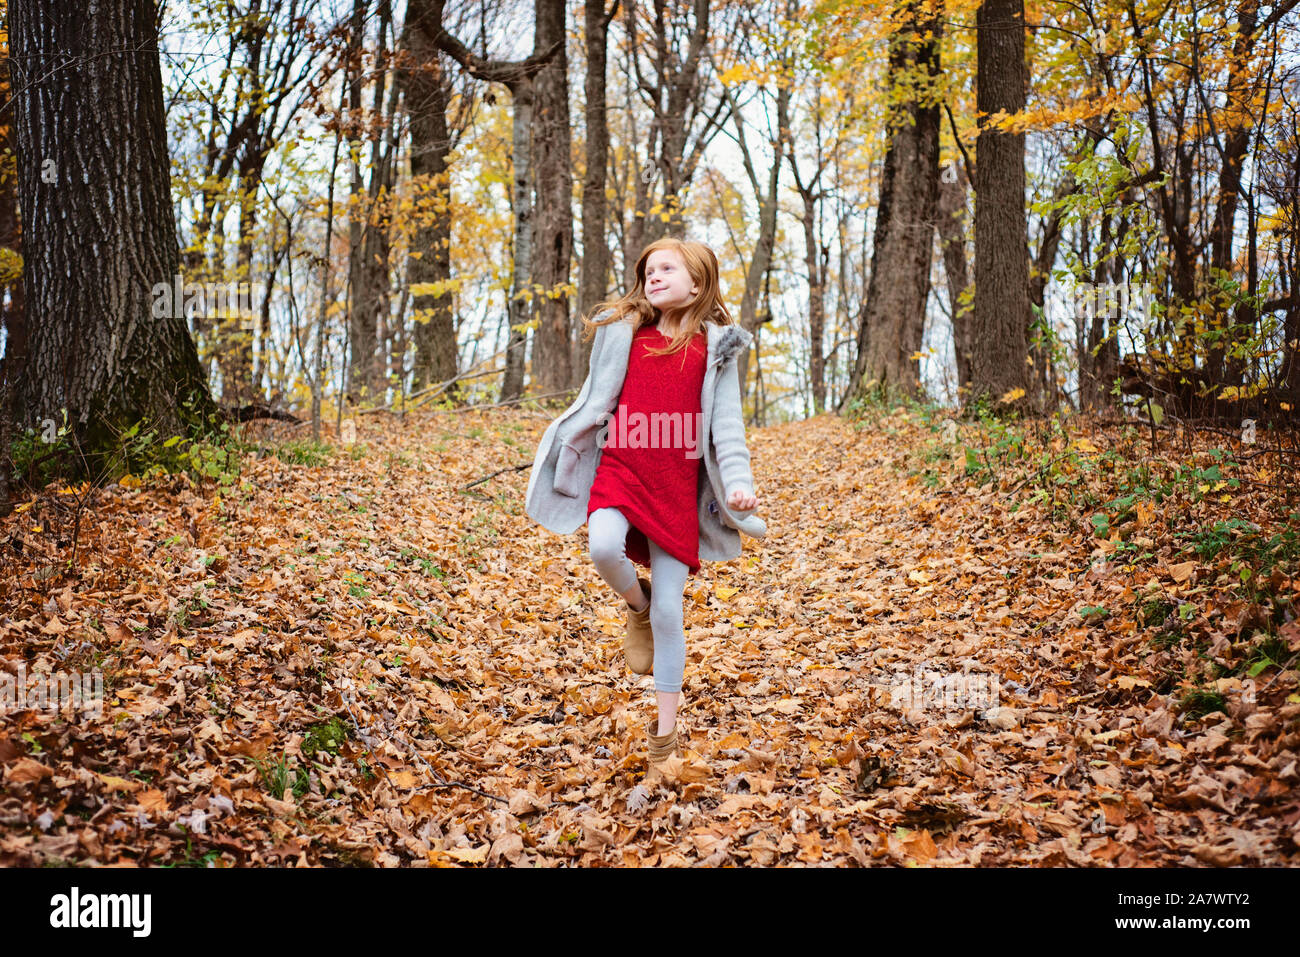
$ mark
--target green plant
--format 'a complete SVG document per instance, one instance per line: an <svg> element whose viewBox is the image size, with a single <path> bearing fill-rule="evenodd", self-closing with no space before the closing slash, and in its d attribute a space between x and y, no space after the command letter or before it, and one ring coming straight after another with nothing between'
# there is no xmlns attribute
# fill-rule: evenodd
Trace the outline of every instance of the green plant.
<svg viewBox="0 0 1300 957"><path fill-rule="evenodd" d="M1258 531L1258 526L1234 517L1226 521L1217 522L1208 529L1175 533L1175 538L1189 541L1187 548L1195 552L1200 559L1207 562L1213 559L1231 544L1236 537L1253 538Z"/></svg>
<svg viewBox="0 0 1300 957"><path fill-rule="evenodd" d="M1144 627L1149 627L1153 625L1162 623L1174 613L1177 607L1174 602L1164 598L1153 598L1140 603L1139 619Z"/></svg>
<svg viewBox="0 0 1300 957"><path fill-rule="evenodd" d="M1226 700L1222 694L1216 691L1202 688L1196 688L1186 692L1178 702L1178 709L1185 714L1194 718L1200 718L1217 711L1226 712L1227 704Z"/></svg>
<svg viewBox="0 0 1300 957"><path fill-rule="evenodd" d="M312 726L307 730L301 749L305 755L314 755L321 750L334 756L338 754L349 733L347 725L336 715L328 720Z"/></svg>
<svg viewBox="0 0 1300 957"><path fill-rule="evenodd" d="M295 800L299 800L310 788L310 778L306 768L299 767L292 771L287 756L283 755L276 761L253 759L265 789L279 800L288 788L291 792Z"/></svg>
<svg viewBox="0 0 1300 957"><path fill-rule="evenodd" d="M8 460L11 466L11 479L38 487L45 485L59 472L60 465L72 455L71 430L67 420L67 409L62 409L62 423L46 420L40 429L28 428L18 433L11 443L8 452Z"/></svg>
<svg viewBox="0 0 1300 957"><path fill-rule="evenodd" d="M1254 645L1245 663L1246 673L1249 677L1255 677L1269 667L1283 668L1295 657L1285 640L1276 635L1268 635Z"/></svg>
<svg viewBox="0 0 1300 957"><path fill-rule="evenodd" d="M185 835L185 856L180 862L172 864L162 864L157 866L164 869L173 867L196 868L202 868L213 867L220 858L220 852L214 849L205 853L199 858L194 857L190 829L183 824L176 825Z"/></svg>
<svg viewBox="0 0 1300 957"><path fill-rule="evenodd" d="M1110 617L1110 611L1103 606L1084 606L1078 609L1078 613L1087 623L1092 624L1098 623Z"/></svg>
<svg viewBox="0 0 1300 957"><path fill-rule="evenodd" d="M333 447L325 443L304 439L286 441L279 446L275 454L283 462L314 467L325 464L334 452Z"/></svg>

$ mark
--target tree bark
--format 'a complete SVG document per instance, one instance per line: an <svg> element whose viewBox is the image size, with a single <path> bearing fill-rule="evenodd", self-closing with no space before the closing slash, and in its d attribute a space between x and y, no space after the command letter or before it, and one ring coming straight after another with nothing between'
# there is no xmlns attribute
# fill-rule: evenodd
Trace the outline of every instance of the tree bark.
<svg viewBox="0 0 1300 957"><path fill-rule="evenodd" d="M973 321L970 303L962 301L970 282L966 245L967 186L969 182L963 164L954 161L940 177L936 218L937 231L943 260L950 312L952 317L952 331L958 391L970 386Z"/></svg>
<svg viewBox="0 0 1300 957"><path fill-rule="evenodd" d="M392 145L389 138L396 103L393 97L385 110L388 65L387 34L391 18L391 6L388 0L377 0L378 26L376 64L371 117L363 118L360 113L360 75L358 66L355 122L360 128L373 129L370 144L369 183L362 189L359 163L354 160L353 173L354 208L351 215L349 265L350 270L352 343L363 343L362 352L353 352L350 397L354 404L359 401L362 390L371 398L381 397L387 389L387 365L389 357L389 315L391 295L389 230L391 221L388 209L393 181ZM358 148L362 139L358 135L355 139Z"/></svg>
<svg viewBox="0 0 1300 957"><path fill-rule="evenodd" d="M571 144L565 43L566 7L564 0L536 0L534 49L541 50L559 42L557 53L536 75L532 131L536 179L536 226L533 265L534 289L539 323L533 341L532 380L543 394L574 387L573 345L570 325L569 294L573 238Z"/></svg>
<svg viewBox="0 0 1300 957"><path fill-rule="evenodd" d="M457 374L458 356L451 297L446 285L450 279L450 238L452 225L449 201L449 171L446 157L452 146L447 114L450 89L433 39L438 27L430 0L409 0L403 34L404 62L399 74L403 86L409 120L411 172L418 213L407 266L413 314L414 366L411 389L416 392L432 384L448 381Z"/></svg>
<svg viewBox="0 0 1300 957"><path fill-rule="evenodd" d="M22 424L34 426L43 419L59 421L65 408L81 449L91 459L120 453L120 433L143 420L161 437L196 434L215 411L175 294L179 258L169 176L154 0L117 0L100 4L92 19L78 5L16 0L9 9L13 63L21 66L15 101L20 203L24 219L24 284L31 313L42 319L31 331L29 361L16 390Z"/></svg>
<svg viewBox="0 0 1300 957"><path fill-rule="evenodd" d="M1025 106L1024 25L1023 0L985 0L977 10L977 112L981 116L975 168L975 295L969 404L984 395L996 403L1013 390L1024 390L1024 398L1007 402L1019 410L1028 407L1027 344L1026 331L1029 320L1029 267L1025 203L1024 134L991 129L987 118L1001 111L1013 115Z"/></svg>
<svg viewBox="0 0 1300 957"><path fill-rule="evenodd" d="M803 213L801 219L805 243L805 265L809 292L808 307L809 339L809 377L813 400L813 415L819 415L825 410L826 395L824 341L825 295L829 262L829 247L819 244L817 226L819 205L825 194L816 188L825 167L819 150L817 170L808 183L803 182L793 148L787 154L796 188L802 201Z"/></svg>
<svg viewBox="0 0 1300 957"><path fill-rule="evenodd" d="M619 7L619 0L606 13L603 0L584 0L584 31L586 51L585 98L585 170L582 193L582 248L578 307L580 315L587 316L599 302L606 298L610 264L610 254L605 234L607 210L606 191L609 137L606 113L606 80L608 27ZM592 343L579 338L572 368L586 369Z"/></svg>
<svg viewBox="0 0 1300 957"><path fill-rule="evenodd" d="M876 216L871 274L866 299L860 314L858 350L853 376L839 407L842 413L849 402L876 387L911 394L920 389L919 360L914 357L922 343L938 192L938 157L939 107L930 86L938 76L941 23L935 15L923 21L913 1L906 4L907 18L890 41L890 83L907 88L923 87L892 111L886 128L887 146Z"/></svg>

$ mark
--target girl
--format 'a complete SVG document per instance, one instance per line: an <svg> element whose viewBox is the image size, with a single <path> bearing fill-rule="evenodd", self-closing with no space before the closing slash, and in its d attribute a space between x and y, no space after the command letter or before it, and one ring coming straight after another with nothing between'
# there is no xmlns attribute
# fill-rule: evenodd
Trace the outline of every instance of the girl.
<svg viewBox="0 0 1300 957"><path fill-rule="evenodd" d="M699 570L700 560L725 561L740 556L740 530L757 539L766 535L766 525L753 513L757 506L745 437L736 358L753 338L733 321L721 296L716 255L704 244L665 237L646 246L635 265L636 286L620 299L599 304L595 320L583 319L586 335L594 335L589 374L575 402L547 428L537 451L527 491L526 514L553 532L568 534L587 521L590 556L599 574L625 601L629 610L624 655L633 673L653 672L659 714L648 730L650 760L653 765L680 751L676 718L685 660L683 600L687 576ZM652 583L638 576L634 563L650 569Z"/></svg>

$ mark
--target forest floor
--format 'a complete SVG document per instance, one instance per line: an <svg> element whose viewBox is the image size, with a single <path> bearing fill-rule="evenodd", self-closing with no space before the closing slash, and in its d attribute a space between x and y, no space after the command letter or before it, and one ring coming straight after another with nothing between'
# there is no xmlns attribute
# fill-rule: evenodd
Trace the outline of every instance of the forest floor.
<svg viewBox="0 0 1300 957"><path fill-rule="evenodd" d="M102 674L100 711L13 705L0 712L0 865L68 864L211 865L1295 865L1300 862L1300 703L1295 660L1300 649L1300 511L1275 499L1279 466L1228 438L1148 456L1145 430L1045 435L1041 458L1001 425L956 424L925 410L875 408L857 423L832 416L749 431L765 541L744 540L740 560L707 564L687 583L687 668L680 719L690 751L647 776L645 726L654 715L653 679L629 674L620 655L625 612L588 560L585 532L556 537L523 515L527 467L466 486L496 470L529 463L551 413L501 410L362 417L358 444L319 447L283 431L263 434L223 488L179 476L127 480L94 492L52 485L0 522L0 675Z"/></svg>

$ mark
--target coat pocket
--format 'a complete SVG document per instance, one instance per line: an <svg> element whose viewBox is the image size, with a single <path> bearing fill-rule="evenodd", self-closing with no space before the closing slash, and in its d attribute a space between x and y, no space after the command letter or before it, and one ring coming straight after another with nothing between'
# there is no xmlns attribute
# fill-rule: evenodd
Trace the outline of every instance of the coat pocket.
<svg viewBox="0 0 1300 957"><path fill-rule="evenodd" d="M562 440L556 464L553 487L556 493L571 497L579 497L581 493L581 481L580 470L582 458L580 450Z"/></svg>

